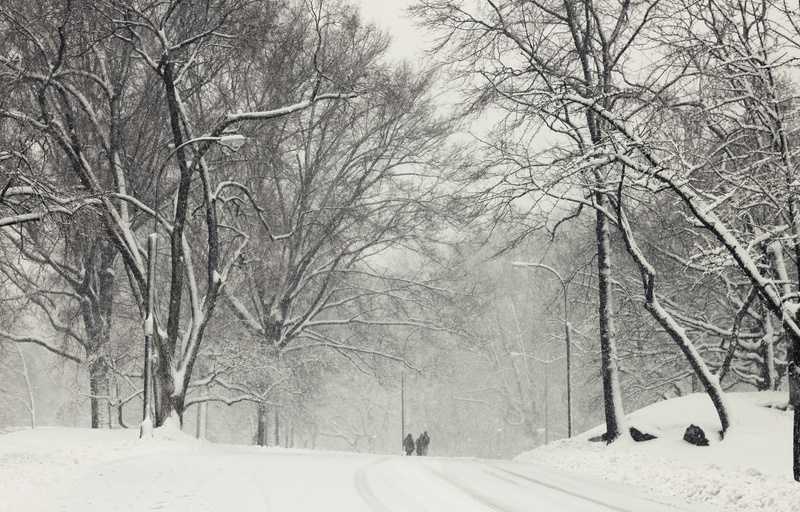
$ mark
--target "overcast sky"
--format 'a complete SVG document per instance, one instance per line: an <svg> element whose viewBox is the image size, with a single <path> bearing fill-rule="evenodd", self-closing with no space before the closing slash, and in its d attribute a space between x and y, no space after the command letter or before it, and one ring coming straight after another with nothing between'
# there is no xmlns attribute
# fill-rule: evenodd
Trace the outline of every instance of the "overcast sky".
<svg viewBox="0 0 800 512"><path fill-rule="evenodd" d="M420 48L420 37L410 20L406 18L404 10L413 0L361 0L362 13L365 20L373 20L380 26L389 30L393 38L391 53L398 56L408 58L413 56Z"/></svg>

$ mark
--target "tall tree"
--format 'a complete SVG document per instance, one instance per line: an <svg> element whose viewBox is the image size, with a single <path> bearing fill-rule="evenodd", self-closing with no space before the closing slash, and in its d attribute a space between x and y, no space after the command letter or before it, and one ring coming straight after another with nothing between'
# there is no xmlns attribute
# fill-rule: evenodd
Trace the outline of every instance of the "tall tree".
<svg viewBox="0 0 800 512"><path fill-rule="evenodd" d="M286 6L222 0L201 5L193 2L76 2L45 2L23 6L18 2L6 2L0 10L5 27L3 45L10 50L0 58L3 67L2 86L9 94L0 111L0 116L22 130L36 133L49 154L48 173L66 175L67 195L88 197L126 271L143 317L147 285L142 237L136 233L151 214L169 235L169 295L166 316L147 319L146 327L155 324L154 336L157 358L155 368L155 424L162 425L170 416L179 422L183 414L185 394L204 331L225 278L242 247L242 240L221 239L217 216L218 196L226 187L217 190L204 157L231 127L250 121L268 121L306 109L318 102L353 96L315 71L313 59L305 60L307 87L297 87L285 106L256 112L226 113L214 100L214 80L236 43L287 19L278 16ZM166 175L171 214L162 210L164 203L149 207L163 170L174 161L178 168L174 179ZM199 208L203 236L198 242L188 239L195 208ZM191 247L201 245L202 262L193 258ZM148 113L145 123L137 123L137 113ZM168 140L174 149L164 148Z"/></svg>
<svg viewBox="0 0 800 512"><path fill-rule="evenodd" d="M429 164L443 153L450 130L449 122L435 117L436 108L432 98L433 75L404 65L393 71L380 63L387 44L385 37L349 14L339 20L341 33L334 36L339 42L318 58L329 77L345 74L365 77L368 87L357 102L316 107L263 133L263 143L246 153L249 161L248 193L269 200L270 208L261 212L247 236L253 240L224 293L230 307L251 334L278 353L314 349L353 354L356 359L380 353L393 358L392 350L375 345L375 336L355 336L353 330L369 330L391 325L432 327L416 305L432 292L428 276L416 277L413 268L398 269L390 262L419 249L418 243L432 227L434 209L439 200L440 170Z"/></svg>
<svg viewBox="0 0 800 512"><path fill-rule="evenodd" d="M609 194L618 174L615 168L585 159L585 166L568 176L556 176L546 171L552 164L569 159L590 157L594 148L608 143L608 128L604 120L584 104L570 99L573 94L612 111L619 105L613 96L625 83L624 72L627 61L640 45L639 36L642 29L651 23L655 1L641 4L586 1L477 2L473 9L461 2L423 0L411 10L429 26L443 35L435 50L472 89L472 108L478 111L489 109L498 111L502 117L489 146L500 159L500 178L492 181L491 194L502 194L514 204L517 198L537 188L557 198L572 194L564 184L565 178L583 189L577 198L594 208L599 304L599 334L601 343L604 397L608 443L627 433L619 388L613 310L611 237L609 225ZM558 139L557 146L544 147L533 137L548 128Z"/></svg>
<svg viewBox="0 0 800 512"><path fill-rule="evenodd" d="M116 251L93 225L92 216L78 213L70 216L57 215L64 224L47 221L14 229L6 229L1 234L5 244L16 249L0 266L8 286L26 297L25 310L33 317L43 319L46 327L36 333L20 332L20 326L28 327L24 324L10 324L0 332L0 337L19 342L33 343L67 359L85 364L89 377L89 398L91 405L91 424L93 428L106 428L110 427L109 390L109 375L112 365L108 351L111 341L112 310L116 291L114 285L114 261ZM49 330L59 341L48 335Z"/></svg>
<svg viewBox="0 0 800 512"><path fill-rule="evenodd" d="M797 388L798 321L795 293L785 294L788 274L784 260L777 254L775 241L794 247L796 216L794 187L796 167L792 160L796 152L787 133L796 111L791 106L796 86L781 78L797 45L785 30L796 31L796 14L779 3L767 2L719 2L666 9L658 38L668 53L657 67L660 86L637 98L637 116L624 118L589 98L574 97L602 118L614 135L615 144L602 147L602 154L625 168L629 179L653 192L663 191L684 208L690 226L704 235L707 246L698 250L698 258L715 258L721 265L734 264L749 282L764 305L780 320L789 338L788 369L791 403L795 410L794 478L800 479L800 418ZM678 149L686 147L677 123L652 122L694 116L697 136L705 142L689 156ZM643 279L651 290L654 273L633 250L632 254L642 266ZM669 328L673 337L685 337L685 333L675 326ZM717 376L707 375L707 380L718 387ZM666 110L670 113L666 117L658 114Z"/></svg>

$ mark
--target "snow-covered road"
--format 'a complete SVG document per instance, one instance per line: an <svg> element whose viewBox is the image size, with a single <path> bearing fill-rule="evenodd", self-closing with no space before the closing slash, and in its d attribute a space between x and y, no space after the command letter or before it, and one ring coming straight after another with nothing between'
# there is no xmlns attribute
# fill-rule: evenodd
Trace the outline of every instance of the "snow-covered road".
<svg viewBox="0 0 800 512"><path fill-rule="evenodd" d="M31 492L17 496L9 505L9 510L22 512L49 511L91 512L163 510L173 512L226 511L340 511L532 511L705 511L720 510L704 505L690 505L676 498L658 495L611 482L535 464L485 460L367 455L307 451L247 450L223 446L209 446L202 450L179 453L146 453L103 462L78 463L73 471Z"/></svg>

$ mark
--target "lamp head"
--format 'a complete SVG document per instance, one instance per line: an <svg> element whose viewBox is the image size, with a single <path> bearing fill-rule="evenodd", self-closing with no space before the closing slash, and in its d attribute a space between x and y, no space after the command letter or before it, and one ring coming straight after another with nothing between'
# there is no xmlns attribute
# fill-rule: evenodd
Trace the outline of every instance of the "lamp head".
<svg viewBox="0 0 800 512"><path fill-rule="evenodd" d="M219 137L217 142L229 148L233 151L236 151L242 147L246 143L247 139L245 136L238 134L232 134L228 135L224 135Z"/></svg>

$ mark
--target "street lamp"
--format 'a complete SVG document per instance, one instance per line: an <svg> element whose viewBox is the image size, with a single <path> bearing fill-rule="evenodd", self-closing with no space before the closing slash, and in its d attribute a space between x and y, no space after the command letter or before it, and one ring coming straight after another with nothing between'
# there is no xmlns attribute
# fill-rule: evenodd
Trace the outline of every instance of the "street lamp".
<svg viewBox="0 0 800 512"><path fill-rule="evenodd" d="M405 368L403 365L401 376L401 429L402 439L405 439L406 434L405 431Z"/></svg>
<svg viewBox="0 0 800 512"><path fill-rule="evenodd" d="M571 391L571 353L570 330L570 325L568 321L568 304L567 287L566 283L559 273L551 267L540 263L518 262L513 262L513 266L518 267L527 267L540 268L548 271L557 277L562 287L564 298L564 326L566 350L567 396L567 411L568 437L572 437L572 414Z"/></svg>
<svg viewBox="0 0 800 512"><path fill-rule="evenodd" d="M140 430L140 437L151 435L154 421L153 376L152 366L153 358L154 307L155 297L155 276L157 253L157 235L159 219L159 197L160 179L169 161L180 149L197 142L212 141L218 143L236 151L246 142L247 138L238 134L229 134L220 136L202 136L184 142L173 149L163 161L156 175L156 179L153 232L148 236L148 257L146 306L145 335L143 402L143 420Z"/></svg>
<svg viewBox="0 0 800 512"><path fill-rule="evenodd" d="M407 345L411 336L415 334L418 329L414 328L407 336L404 342L401 363L401 436L404 440L406 435L405 428L405 377L406 359Z"/></svg>

